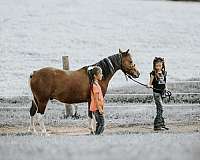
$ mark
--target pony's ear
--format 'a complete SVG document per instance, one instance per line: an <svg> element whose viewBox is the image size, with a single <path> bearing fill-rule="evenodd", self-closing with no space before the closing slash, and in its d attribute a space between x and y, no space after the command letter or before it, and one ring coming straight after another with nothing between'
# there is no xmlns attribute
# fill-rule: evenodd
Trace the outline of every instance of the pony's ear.
<svg viewBox="0 0 200 160"><path fill-rule="evenodd" d="M129 53L129 48L128 50L124 52L120 49L119 50L119 54L120 52L123 56L127 56Z"/></svg>
<svg viewBox="0 0 200 160"><path fill-rule="evenodd" d="M121 53L123 53L119 47L119 53L123 54Z"/></svg>

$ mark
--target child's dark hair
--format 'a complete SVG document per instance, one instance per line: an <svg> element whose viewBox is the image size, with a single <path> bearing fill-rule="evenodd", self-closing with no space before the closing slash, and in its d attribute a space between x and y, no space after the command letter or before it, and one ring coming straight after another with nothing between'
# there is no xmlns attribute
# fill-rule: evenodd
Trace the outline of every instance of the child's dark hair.
<svg viewBox="0 0 200 160"><path fill-rule="evenodd" d="M164 58L160 57L155 57L153 61L153 71L155 72L156 78L157 76L157 75L155 67L157 63L162 63L162 72L165 73L165 62Z"/></svg>
<svg viewBox="0 0 200 160"><path fill-rule="evenodd" d="M99 75L97 74L102 73L102 69L98 66L93 66L92 70L91 68L90 81L90 90L93 91L94 77L94 75Z"/></svg>
<svg viewBox="0 0 200 160"><path fill-rule="evenodd" d="M94 66L92 70L92 80L94 83L94 75L99 75L97 74L102 73L102 69L98 66Z"/></svg>

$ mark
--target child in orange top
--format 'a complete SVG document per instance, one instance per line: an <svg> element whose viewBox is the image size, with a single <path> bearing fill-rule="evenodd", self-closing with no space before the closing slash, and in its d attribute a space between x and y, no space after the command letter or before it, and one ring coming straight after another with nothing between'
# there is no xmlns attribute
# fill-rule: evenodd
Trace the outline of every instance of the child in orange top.
<svg viewBox="0 0 200 160"><path fill-rule="evenodd" d="M102 91L100 86L97 82L102 80L102 69L100 67L96 66L92 69L93 77L93 81L91 89L91 95L90 110L94 115L97 123L96 124L96 130L95 134L98 135L102 134L104 130L104 100Z"/></svg>

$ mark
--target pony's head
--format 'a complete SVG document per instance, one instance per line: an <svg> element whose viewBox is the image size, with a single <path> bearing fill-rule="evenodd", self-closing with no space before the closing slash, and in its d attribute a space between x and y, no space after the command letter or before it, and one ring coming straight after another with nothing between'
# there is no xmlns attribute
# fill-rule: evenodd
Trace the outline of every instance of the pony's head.
<svg viewBox="0 0 200 160"><path fill-rule="evenodd" d="M120 48L119 51L119 52L122 56L121 69L124 73L129 75L133 77L134 78L139 78L140 74L140 72L137 66L134 61L134 60L129 52L129 48L128 50L123 52L123 50L122 52Z"/></svg>

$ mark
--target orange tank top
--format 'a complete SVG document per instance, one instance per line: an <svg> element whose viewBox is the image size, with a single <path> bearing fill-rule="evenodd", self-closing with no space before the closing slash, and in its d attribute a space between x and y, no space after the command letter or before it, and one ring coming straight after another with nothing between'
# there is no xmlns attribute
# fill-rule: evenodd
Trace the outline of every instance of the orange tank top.
<svg viewBox="0 0 200 160"><path fill-rule="evenodd" d="M91 100L90 107L90 111L94 112L98 110L97 106L103 107L102 108L103 110L104 106L104 100L101 88L99 84L93 84L93 86L91 92ZM97 99L98 99L96 103L94 95L98 96ZM96 104L97 103L99 104Z"/></svg>

